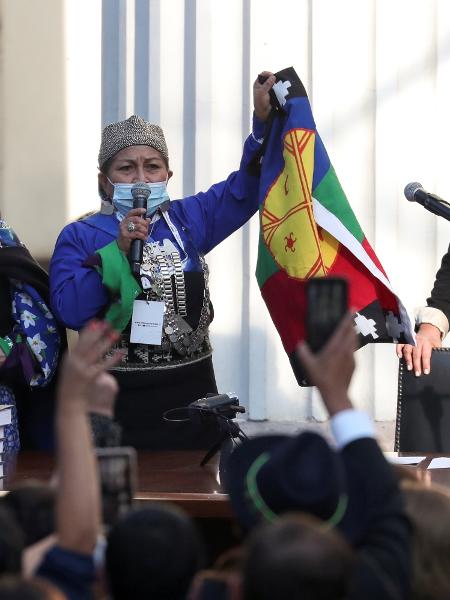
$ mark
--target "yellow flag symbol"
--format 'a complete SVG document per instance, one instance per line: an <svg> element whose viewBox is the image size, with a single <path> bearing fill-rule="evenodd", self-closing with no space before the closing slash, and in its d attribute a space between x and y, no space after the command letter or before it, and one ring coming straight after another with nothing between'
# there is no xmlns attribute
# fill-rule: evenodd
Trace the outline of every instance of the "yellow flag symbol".
<svg viewBox="0 0 450 600"><path fill-rule="evenodd" d="M263 238L275 261L291 277L302 280L312 277L326 275L336 258L339 242L315 223L312 204L312 181L314 169L314 157L315 131L303 129L294 129L287 132L284 139L284 168L269 190L263 204L263 209L261 214Z"/></svg>

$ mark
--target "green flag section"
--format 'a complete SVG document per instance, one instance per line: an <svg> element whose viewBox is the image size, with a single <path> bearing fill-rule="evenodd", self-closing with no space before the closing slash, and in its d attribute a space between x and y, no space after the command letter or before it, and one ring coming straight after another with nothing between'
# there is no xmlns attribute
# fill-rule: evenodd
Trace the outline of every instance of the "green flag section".
<svg viewBox="0 0 450 600"><path fill-rule="evenodd" d="M298 342L305 338L305 282L312 277L343 277L347 279L349 290L349 305L355 309L354 319L360 345L372 342L403 342L414 343L414 336L407 313L394 291L381 265L363 232L340 184L317 130L305 90L294 70L290 68L278 73L274 90L280 107L273 119L261 168L260 205L260 236L256 275L261 292L286 351L292 360Z"/></svg>

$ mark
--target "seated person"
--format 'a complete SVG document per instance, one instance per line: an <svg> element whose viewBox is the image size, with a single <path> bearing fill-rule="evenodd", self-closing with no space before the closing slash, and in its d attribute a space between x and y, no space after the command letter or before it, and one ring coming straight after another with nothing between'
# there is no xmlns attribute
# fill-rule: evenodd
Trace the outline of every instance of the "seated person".
<svg viewBox="0 0 450 600"><path fill-rule="evenodd" d="M408 370L413 370L416 376L429 374L431 370L431 355L433 348L440 348L443 340L449 331L450 313L450 247L442 260L440 269L438 270L431 294L427 301L427 306L418 308L415 312L417 333L416 346L401 344L397 344L397 354L399 358L404 358Z"/></svg>

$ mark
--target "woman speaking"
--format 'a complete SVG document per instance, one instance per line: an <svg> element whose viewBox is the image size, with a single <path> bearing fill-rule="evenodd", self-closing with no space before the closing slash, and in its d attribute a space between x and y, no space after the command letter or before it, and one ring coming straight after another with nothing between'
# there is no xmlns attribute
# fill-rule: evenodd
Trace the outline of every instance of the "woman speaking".
<svg viewBox="0 0 450 600"><path fill-rule="evenodd" d="M99 156L99 190L102 208L99 212L66 226L58 238L50 267L51 302L54 313L66 327L78 330L94 317L105 317L122 334L117 346L123 350L123 361L112 371L121 386L115 415L123 430L123 443L140 448L202 448L212 445L221 433L215 421L198 422L191 420L175 423L166 422L162 416L170 409L185 406L209 393L217 393L208 329L213 317L208 284L209 271L204 256L243 224L257 211L259 179L250 166L260 154L266 121L271 110L269 92L276 79L271 73L265 71L266 83L255 81L253 89L254 105L253 132L245 142L239 170L206 191L175 201L170 200L168 185L172 172L169 165L169 154L162 129L137 116L109 125L103 130ZM140 266L134 274L128 258L133 240L143 240L143 256ZM133 208L133 185L141 182L147 184L144 188L150 191L145 208ZM175 417L187 417L186 410Z"/></svg>

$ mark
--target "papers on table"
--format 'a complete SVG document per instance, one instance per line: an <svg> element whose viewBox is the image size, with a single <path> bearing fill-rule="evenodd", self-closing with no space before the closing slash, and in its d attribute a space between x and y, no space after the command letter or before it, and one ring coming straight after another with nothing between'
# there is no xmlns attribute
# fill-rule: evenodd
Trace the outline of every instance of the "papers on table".
<svg viewBox="0 0 450 600"><path fill-rule="evenodd" d="M412 466L418 466L428 457L424 456L400 456L395 452L384 452L385 459L392 464ZM450 457L438 457L432 459L430 463L426 468L429 469L450 469ZM425 468L424 464L422 468Z"/></svg>
<svg viewBox="0 0 450 600"><path fill-rule="evenodd" d="M433 469L450 468L450 458L446 457L440 457L432 459L432 460L428 467L428 469Z"/></svg>
<svg viewBox="0 0 450 600"><path fill-rule="evenodd" d="M385 456L388 461L393 464L408 465L417 465L427 458L424 456L398 456L397 453L385 453Z"/></svg>

